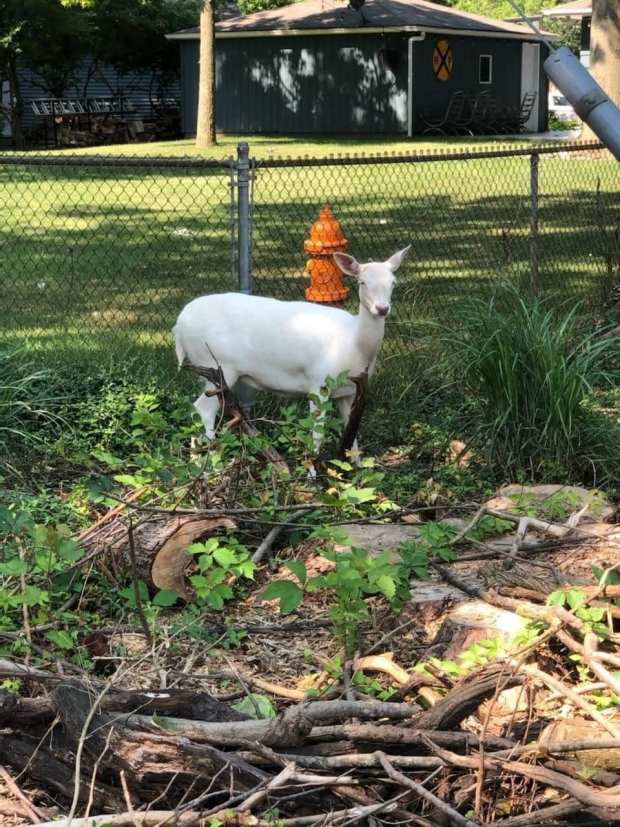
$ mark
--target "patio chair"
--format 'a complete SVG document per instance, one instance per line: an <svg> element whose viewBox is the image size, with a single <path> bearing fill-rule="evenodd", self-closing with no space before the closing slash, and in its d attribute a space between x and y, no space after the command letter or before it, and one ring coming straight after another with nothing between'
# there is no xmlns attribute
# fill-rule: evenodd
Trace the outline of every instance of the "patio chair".
<svg viewBox="0 0 620 827"><path fill-rule="evenodd" d="M434 132L445 136L457 130L457 124L462 120L467 101L467 97L465 91L460 91L452 94L447 106L445 113L441 119L433 121L422 115L422 120L426 127L422 134L430 134Z"/></svg>
<svg viewBox="0 0 620 827"><path fill-rule="evenodd" d="M524 131L525 125L530 118L537 98L537 93L532 91L525 93L522 99L518 121L518 131Z"/></svg>

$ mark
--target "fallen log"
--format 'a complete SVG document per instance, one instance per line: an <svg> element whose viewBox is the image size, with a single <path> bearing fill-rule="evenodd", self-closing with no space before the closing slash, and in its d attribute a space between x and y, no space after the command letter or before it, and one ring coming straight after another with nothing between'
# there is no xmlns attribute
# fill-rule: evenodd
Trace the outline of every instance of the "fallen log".
<svg viewBox="0 0 620 827"><path fill-rule="evenodd" d="M171 715L196 720L218 722L248 720L248 717L204 692L196 692L175 688L163 691L153 691L127 690L112 688L105 694L100 703L101 711L113 710L125 713L138 713L162 716ZM0 691L0 726L28 726L53 720L56 714L55 705L51 696L43 696L32 698L22 698L12 694ZM78 691L87 692L87 687L76 683L70 685ZM56 676L59 682L65 683L61 676Z"/></svg>
<svg viewBox="0 0 620 827"><path fill-rule="evenodd" d="M55 745L54 751L41 742L41 738L15 732L10 733L0 733L0 753L3 763L19 773L27 773L29 777L64 798L69 800L73 791L74 776L71 756L66 754ZM104 811L113 812L125 806L122 794L114 787L97 780L92 787L92 798L95 805ZM84 784L79 792L79 801L84 802L88 801L90 793L88 784ZM67 757L68 763L60 760L60 756Z"/></svg>
<svg viewBox="0 0 620 827"><path fill-rule="evenodd" d="M229 517L206 517L189 513L149 514L148 520L143 520L132 527L128 520L119 515L90 534L82 543L88 558L104 552L112 567L123 572L131 571L131 554L130 541L132 536L138 578L142 580L153 590L166 589L174 592L186 600L192 600L194 593L186 579L186 570L193 558L187 551L188 546L209 536L234 529L236 525Z"/></svg>
<svg viewBox="0 0 620 827"><path fill-rule="evenodd" d="M118 720L127 728L168 733L188 738L199 743L213 743L232 746L254 741L270 746L287 747L302 744L314 725L321 722L344 720L351 718L374 720L383 718L399 720L405 720L419 714L419 708L411 704L399 703L379 703L356 701L318 701L311 703L292 706L276 719L222 723L206 723L175 718L167 718L156 721L144 715L119 716Z"/></svg>
<svg viewBox="0 0 620 827"><path fill-rule="evenodd" d="M330 726L315 726L307 737L308 742L319 742L334 738L371 744L409 745L424 746L424 738L428 737L436 744L454 749L478 748L482 744L486 750L514 749L515 744L511 739L487 736L482 739L475 733L455 731L421 730L408 727L399 727L391 725L356 724L345 724Z"/></svg>
<svg viewBox="0 0 620 827"><path fill-rule="evenodd" d="M420 729L443 730L450 730L456 727L479 707L481 703L495 695L500 685L502 690L518 686L524 682L526 676L518 673L506 664L492 664L472 672L451 690L445 697L440 700L430 709L415 718L416 727Z"/></svg>

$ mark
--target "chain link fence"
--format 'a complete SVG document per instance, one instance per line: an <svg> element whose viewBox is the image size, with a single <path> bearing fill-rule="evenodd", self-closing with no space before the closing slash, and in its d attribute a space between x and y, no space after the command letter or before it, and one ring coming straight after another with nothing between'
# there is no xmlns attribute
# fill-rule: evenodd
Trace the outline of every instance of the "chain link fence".
<svg viewBox="0 0 620 827"><path fill-rule="evenodd" d="M182 305L196 295L238 289L279 298L303 300L309 277L303 244L323 204L329 203L348 240L348 251L361 260L382 259L411 243L413 252L399 273L387 335L387 353L408 357L423 323L434 319L449 324L458 318L459 304L465 296L489 294L498 283L507 281L551 294L559 300L582 299L594 306L611 293L620 278L620 174L618 164L596 146L568 145L428 154L253 160L240 144L238 159L219 160L31 155L0 155L0 329L3 342L23 343L56 358L76 360L122 353L174 366L170 330ZM356 309L354 289L344 306Z"/></svg>

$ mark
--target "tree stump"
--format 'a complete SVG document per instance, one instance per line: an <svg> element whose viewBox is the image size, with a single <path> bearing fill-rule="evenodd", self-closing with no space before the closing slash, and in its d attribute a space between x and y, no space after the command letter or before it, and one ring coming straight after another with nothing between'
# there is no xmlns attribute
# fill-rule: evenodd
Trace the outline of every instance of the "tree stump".
<svg viewBox="0 0 620 827"><path fill-rule="evenodd" d="M173 513L151 514L147 519L131 527L126 518L119 517L95 530L83 543L86 553L106 552L106 559L116 571L131 571L130 531L133 539L138 578L144 581L151 590L167 589L174 592L182 598L189 601L193 598L193 591L186 580L186 570L193 558L186 550L191 544L218 533L234 529L237 525L228 517L204 517L193 514Z"/></svg>

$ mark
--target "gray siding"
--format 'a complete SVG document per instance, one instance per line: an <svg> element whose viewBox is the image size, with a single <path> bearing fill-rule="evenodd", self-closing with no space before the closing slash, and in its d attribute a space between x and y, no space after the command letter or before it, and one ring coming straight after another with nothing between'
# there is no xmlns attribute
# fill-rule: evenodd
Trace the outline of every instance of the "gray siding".
<svg viewBox="0 0 620 827"><path fill-rule="evenodd" d="M107 97L121 94L130 99L136 108L136 112L139 117L147 117L151 111L151 97L156 98L161 94L167 97L180 98L180 85L178 79L172 78L165 89L161 89L157 78L150 73L120 73L110 66L99 67L93 72L91 61L85 61L78 69L70 83L65 88L63 97ZM24 124L27 128L40 124L42 119L33 114L29 100L51 96L42 79L27 66L20 70L21 89L24 102Z"/></svg>
<svg viewBox="0 0 620 827"><path fill-rule="evenodd" d="M399 36L352 35L344 36L255 38L219 40L217 46L217 129L229 133L405 133L407 125L407 68L406 41ZM198 77L198 41L188 41L181 44L181 79L183 131L194 135L196 127Z"/></svg>
<svg viewBox="0 0 620 827"><path fill-rule="evenodd" d="M424 40L414 44L413 61L414 131L419 133L424 127L422 116L439 121L445 112L452 94L458 91L464 91L474 95L487 91L506 105L516 106L520 101L521 69L521 42L513 40L500 40L492 38L478 38L428 34ZM453 56L453 68L450 78L444 81L437 79L433 67L433 53L438 40L448 40ZM479 57L484 54L493 56L492 84L479 84Z"/></svg>
<svg viewBox="0 0 620 827"><path fill-rule="evenodd" d="M218 39L217 44L217 130L226 133L253 134L331 133L394 134L407 133L408 95L408 34L383 35L353 33L349 35L338 35ZM433 119L444 113L453 92L463 90L473 94L488 90L506 105L518 106L521 95L521 41L501 39L428 34L424 41L414 42L412 59L414 132L423 130L422 114ZM183 132L188 135L195 134L196 125L198 78L198 41L185 41L181 44L181 91ZM452 48L455 66L448 81L438 80L433 69L432 52L438 39L448 39ZM479 83L478 68L481 53L493 56L493 79L491 85ZM546 80L541 76L540 90L540 129L546 125Z"/></svg>

